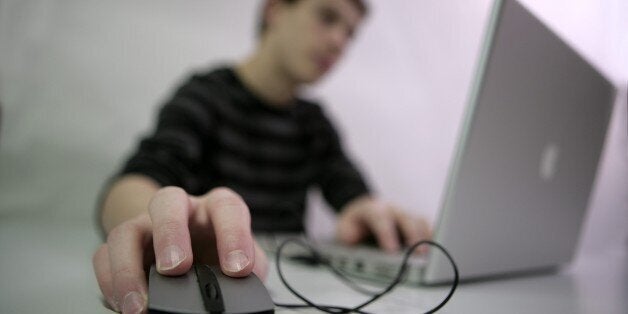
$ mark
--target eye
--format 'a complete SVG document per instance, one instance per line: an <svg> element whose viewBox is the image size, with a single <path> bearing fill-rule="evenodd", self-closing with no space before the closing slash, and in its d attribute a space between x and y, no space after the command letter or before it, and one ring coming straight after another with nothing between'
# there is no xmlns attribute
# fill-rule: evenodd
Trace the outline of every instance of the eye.
<svg viewBox="0 0 628 314"><path fill-rule="evenodd" d="M338 22L339 18L338 14L333 10L331 8L325 7L321 7L318 12L318 16L320 20L321 21L322 21L324 25L326 25L330 26Z"/></svg>

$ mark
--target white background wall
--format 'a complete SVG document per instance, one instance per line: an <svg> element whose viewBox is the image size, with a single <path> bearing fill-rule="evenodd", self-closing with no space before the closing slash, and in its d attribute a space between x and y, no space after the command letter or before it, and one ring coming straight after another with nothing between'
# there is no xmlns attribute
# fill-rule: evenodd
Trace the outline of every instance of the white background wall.
<svg viewBox="0 0 628 314"><path fill-rule="evenodd" d="M249 53L254 43L254 27L259 1L190 1L0 0L0 101L4 108L0 144L0 219L18 218L55 220L81 224L90 222L97 193L105 178L114 171L140 135L148 131L156 108L191 70L241 58ZM417 0L372 1L372 14L343 63L325 80L308 92L325 102L343 133L347 146L381 195L409 210L422 213L432 219L436 216L481 38L491 1ZM624 250L628 241L628 146L626 118L626 83L628 79L628 2L621 0L524 0L526 4L614 82L620 91L583 238L583 253L620 247ZM328 230L329 217L316 215L314 221L318 232Z"/></svg>

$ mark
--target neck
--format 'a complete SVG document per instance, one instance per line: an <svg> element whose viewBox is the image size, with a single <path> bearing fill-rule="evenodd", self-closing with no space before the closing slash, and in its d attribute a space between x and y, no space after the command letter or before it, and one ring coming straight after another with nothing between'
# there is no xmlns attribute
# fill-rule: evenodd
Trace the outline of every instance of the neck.
<svg viewBox="0 0 628 314"><path fill-rule="evenodd" d="M281 67L277 66L269 56L263 52L264 50L260 49L250 57L236 66L236 72L246 87L268 104L275 106L289 106L294 98L299 85L281 70Z"/></svg>

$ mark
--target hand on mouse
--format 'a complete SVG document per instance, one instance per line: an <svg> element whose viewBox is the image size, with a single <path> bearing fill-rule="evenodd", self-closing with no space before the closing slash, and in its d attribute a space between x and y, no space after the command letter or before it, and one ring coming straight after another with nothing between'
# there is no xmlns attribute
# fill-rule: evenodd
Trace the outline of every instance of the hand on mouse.
<svg viewBox="0 0 628 314"><path fill-rule="evenodd" d="M414 217L395 207L369 196L362 196L352 201L344 207L339 217L336 234L339 241L346 244L355 244L365 239L372 234L381 248L388 252L394 252L399 250L401 241L407 245L411 245L419 241L431 238L431 231L426 219ZM420 247L419 250L423 252L427 247ZM404 239L399 239L400 234Z"/></svg>
<svg viewBox="0 0 628 314"><path fill-rule="evenodd" d="M112 309L126 313L142 313L146 311L147 292L146 271L152 263L156 262L158 272L165 275L180 275L186 273L192 265L193 261L214 264L218 261L224 274L235 277L247 276L251 272L255 272L263 280L267 273L267 260L264 253L253 239L250 226L250 214L248 208L239 195L227 188L217 188L200 197L189 196L182 188L167 187L159 190L152 198L147 212L120 224L109 233L106 244L101 245L93 257L93 265L99 286L108 304Z"/></svg>

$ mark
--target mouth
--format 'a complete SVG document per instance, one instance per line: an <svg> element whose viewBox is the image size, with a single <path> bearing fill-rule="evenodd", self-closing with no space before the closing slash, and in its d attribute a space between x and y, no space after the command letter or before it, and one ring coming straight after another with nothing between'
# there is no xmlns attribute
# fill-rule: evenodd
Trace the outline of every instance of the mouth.
<svg viewBox="0 0 628 314"><path fill-rule="evenodd" d="M315 58L315 62L320 72L324 73L328 71L335 64L336 58L328 56L318 56L316 57Z"/></svg>

